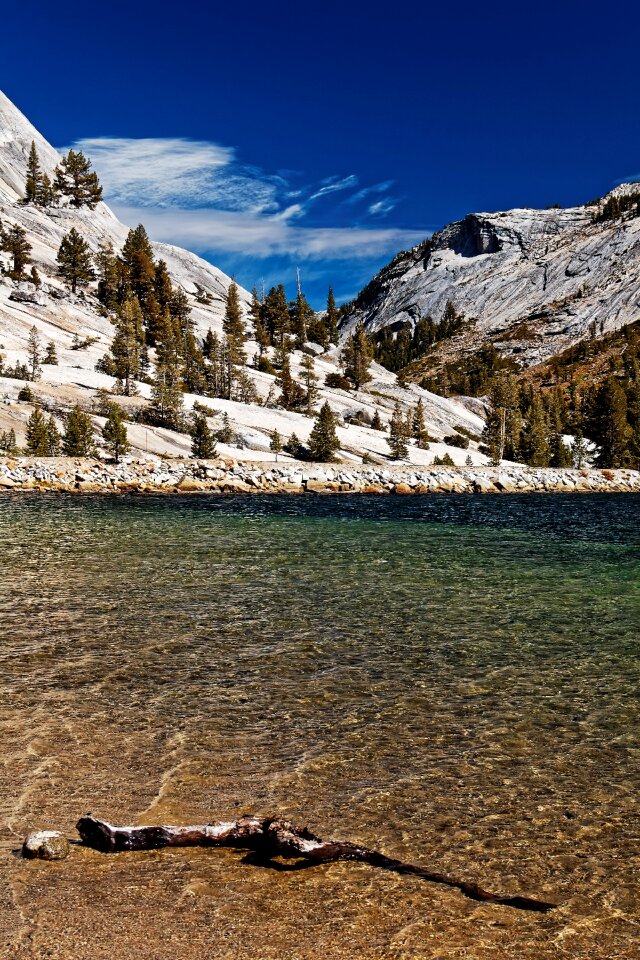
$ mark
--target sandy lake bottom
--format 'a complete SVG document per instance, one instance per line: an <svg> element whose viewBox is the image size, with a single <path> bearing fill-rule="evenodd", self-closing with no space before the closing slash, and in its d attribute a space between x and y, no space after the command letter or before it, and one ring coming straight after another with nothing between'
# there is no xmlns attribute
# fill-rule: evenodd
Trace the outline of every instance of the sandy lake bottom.
<svg viewBox="0 0 640 960"><path fill-rule="evenodd" d="M636 495L483 497L86 497L19 493L0 502L0 955L3 959L130 960L445 958L449 960L604 960L640 958L640 497ZM471 901L454 890L349 862L288 872L249 864L238 850L181 849L108 856L76 845L62 862L23 861L15 854L25 833L36 826L62 829L72 838L76 819L87 811L117 823L195 823L236 817L243 812L283 815L323 836L356 841L506 893L524 893L559 901L559 908L543 915Z"/></svg>

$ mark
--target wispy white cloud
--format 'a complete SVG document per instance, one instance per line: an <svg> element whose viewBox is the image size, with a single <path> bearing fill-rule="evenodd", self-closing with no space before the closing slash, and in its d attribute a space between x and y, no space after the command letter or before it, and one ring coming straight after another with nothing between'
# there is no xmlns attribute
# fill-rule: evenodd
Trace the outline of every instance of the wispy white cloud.
<svg viewBox="0 0 640 960"><path fill-rule="evenodd" d="M383 193L388 191L393 185L394 181L388 180L365 187L358 191L344 201L350 204L354 204L365 199L373 194Z"/></svg>
<svg viewBox="0 0 640 960"><path fill-rule="evenodd" d="M377 201L369 205L368 211L372 216L385 215L395 208L396 202L390 198L385 198L385 199Z"/></svg>
<svg viewBox="0 0 640 960"><path fill-rule="evenodd" d="M109 198L116 202L148 206L212 207L233 210L272 211L278 209L278 196L284 185L282 179L237 163L234 149L209 142L177 138L130 139L126 138L93 138L77 141L73 146L89 155L106 188Z"/></svg>
<svg viewBox="0 0 640 960"><path fill-rule="evenodd" d="M342 178L329 178L323 182L322 186L309 196L309 200L314 200L333 193L339 192L358 185L358 176L352 175Z"/></svg>
<svg viewBox="0 0 640 960"><path fill-rule="evenodd" d="M424 239L425 232L390 228L351 227L313 227L293 224L281 216L261 216L254 213L198 209L179 209L145 208L115 205L114 210L125 223L134 224L143 221L153 239L184 246L202 254L220 251L262 258L286 254L305 260L325 260L370 258L396 252L400 249L412 246Z"/></svg>
<svg viewBox="0 0 640 960"><path fill-rule="evenodd" d="M324 225L332 214L327 198L358 188L359 180L355 174L327 177L317 184L301 187L293 181L300 174L273 175L238 161L235 149L210 142L178 138L131 139L110 137L78 140L73 146L89 155L104 185L107 200L125 223L144 222L153 239L183 245L203 254L222 252L263 258L286 255L309 260L360 259L386 255L424 239L424 232L369 226L366 218L379 218L392 210L396 201L385 195L393 181L364 186L350 197L336 201L335 222L344 222L345 205L370 200L362 206L357 225L313 226L310 213L322 201L321 219Z"/></svg>
<svg viewBox="0 0 640 960"><path fill-rule="evenodd" d="M273 215L273 220L280 220L284 221L294 219L303 216L305 212L305 206L299 203L295 203Z"/></svg>

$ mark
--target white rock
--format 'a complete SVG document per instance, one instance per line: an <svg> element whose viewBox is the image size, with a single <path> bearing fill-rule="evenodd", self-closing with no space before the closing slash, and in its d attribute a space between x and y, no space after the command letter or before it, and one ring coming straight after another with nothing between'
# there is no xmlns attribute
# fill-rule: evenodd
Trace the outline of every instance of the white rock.
<svg viewBox="0 0 640 960"><path fill-rule="evenodd" d="M58 860L66 858L70 851L70 844L61 832L48 830L41 830L30 833L24 841L22 851L25 858L37 858L47 860Z"/></svg>
<svg viewBox="0 0 640 960"><path fill-rule="evenodd" d="M27 282L23 282L18 284L16 288L9 294L9 300L20 303L28 303L40 305L44 305L47 301L47 297L43 291L38 289L33 283Z"/></svg>

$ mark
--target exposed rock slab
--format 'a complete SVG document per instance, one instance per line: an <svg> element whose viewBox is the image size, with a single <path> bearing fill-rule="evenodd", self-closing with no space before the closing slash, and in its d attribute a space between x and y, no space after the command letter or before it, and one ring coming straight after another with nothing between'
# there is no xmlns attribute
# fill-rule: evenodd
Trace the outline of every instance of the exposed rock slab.
<svg viewBox="0 0 640 960"><path fill-rule="evenodd" d="M461 337L459 348L477 348L490 339L500 343L501 352L512 355L524 365L540 362L586 336L593 321L607 332L637 319L640 312L640 217L631 215L616 220L593 222L598 206L588 205L564 209L515 209L505 212L470 214L462 220L449 224L423 244L397 255L365 288L341 331L345 335L361 320L370 331L407 321L412 324L427 314L439 321L449 299L458 311L477 321L466 339ZM640 193L640 184L621 184L606 197Z"/></svg>

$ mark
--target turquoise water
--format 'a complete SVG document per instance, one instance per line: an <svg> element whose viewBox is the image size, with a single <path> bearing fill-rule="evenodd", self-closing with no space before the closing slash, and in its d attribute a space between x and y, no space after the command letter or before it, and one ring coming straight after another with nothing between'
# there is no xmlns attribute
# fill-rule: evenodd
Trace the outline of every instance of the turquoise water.
<svg viewBox="0 0 640 960"><path fill-rule="evenodd" d="M430 863L501 890L554 895L563 905L534 929L511 915L481 932L464 926L476 906L445 890L379 878L345 865L292 875L243 869L245 900L232 888L241 922L234 955L275 956L430 956L425 930L409 918L417 897L427 904L432 932L450 945L446 956L502 957L513 948L521 956L634 956L638 914L639 748L640 496L430 497L88 497L21 495L0 500L0 548L2 552L0 679L2 836L12 838L36 823L67 829L86 809L113 821L195 822L237 815L239 811L283 813L327 836L359 840L415 862ZM294 889L311 912L315 947L276 943ZM210 855L197 866L220 912L234 868ZM322 905L337 877L333 924L321 921ZM77 883L96 882L91 861ZM253 933L257 898L263 939ZM152 906L138 890L143 922ZM226 956L209 938L209 956ZM162 861L170 879L178 861ZM158 942L148 956L164 956Z"/></svg>

